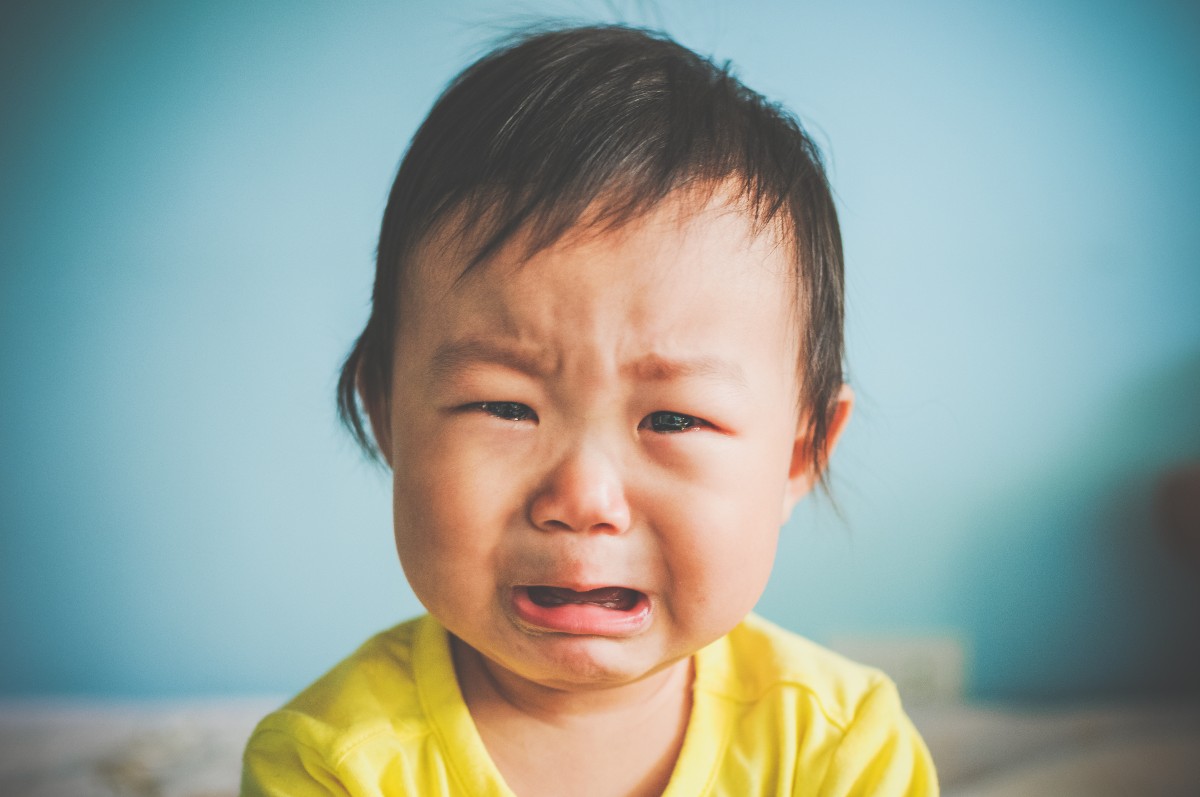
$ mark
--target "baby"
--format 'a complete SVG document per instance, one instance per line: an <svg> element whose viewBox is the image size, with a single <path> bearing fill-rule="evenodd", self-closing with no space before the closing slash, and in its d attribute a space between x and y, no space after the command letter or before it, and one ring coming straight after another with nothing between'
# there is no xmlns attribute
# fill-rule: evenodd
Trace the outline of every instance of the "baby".
<svg viewBox="0 0 1200 797"><path fill-rule="evenodd" d="M818 482L851 409L852 395L842 380L842 252L835 210L817 150L795 120L715 65L659 34L607 25L532 33L483 57L452 82L418 131L399 170L382 223L372 314L343 369L338 398L343 417L364 447L387 462L394 475L394 537L405 575L429 614L379 634L258 727L245 750L243 795L306 795L930 795L938 792L932 764L890 681L750 614L770 574L781 524Z"/></svg>

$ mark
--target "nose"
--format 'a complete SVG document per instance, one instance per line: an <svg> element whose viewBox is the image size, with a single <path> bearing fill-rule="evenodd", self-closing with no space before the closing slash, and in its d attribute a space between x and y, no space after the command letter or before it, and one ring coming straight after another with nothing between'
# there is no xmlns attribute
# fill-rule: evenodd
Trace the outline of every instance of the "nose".
<svg viewBox="0 0 1200 797"><path fill-rule="evenodd" d="M595 449L577 445L563 456L547 474L530 504L530 519L536 527L545 531L566 531L617 534L625 532L629 527L631 514L620 469L613 457Z"/></svg>

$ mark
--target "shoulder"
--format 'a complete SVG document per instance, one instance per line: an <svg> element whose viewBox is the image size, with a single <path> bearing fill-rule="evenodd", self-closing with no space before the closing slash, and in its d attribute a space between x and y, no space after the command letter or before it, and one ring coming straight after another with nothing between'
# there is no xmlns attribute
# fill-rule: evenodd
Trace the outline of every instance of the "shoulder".
<svg viewBox="0 0 1200 797"><path fill-rule="evenodd" d="M752 614L725 637L703 652L701 675L704 688L715 690L732 700L747 703L790 696L795 699L811 702L837 727L844 729L852 723L862 702L877 691L893 689L890 680L879 670L859 664L764 619Z"/></svg>
<svg viewBox="0 0 1200 797"><path fill-rule="evenodd" d="M720 774L732 783L753 783L771 773L760 793L800 794L842 797L853 795L924 797L937 794L936 776L927 749L906 715L893 682L879 670L861 665L752 614L728 635L697 654L696 690L704 693L712 725L727 737L729 754ZM754 762L748 769L741 762Z"/></svg>
<svg viewBox="0 0 1200 797"><path fill-rule="evenodd" d="M247 765L257 755L262 754L277 758L286 750L289 755L320 759L326 766L335 767L355 749L383 736L394 742L421 737L429 732L417 687L416 659L421 655L421 647L438 643L441 630L429 617L422 617L396 626L373 637L281 708L263 719L252 734L246 750Z"/></svg>

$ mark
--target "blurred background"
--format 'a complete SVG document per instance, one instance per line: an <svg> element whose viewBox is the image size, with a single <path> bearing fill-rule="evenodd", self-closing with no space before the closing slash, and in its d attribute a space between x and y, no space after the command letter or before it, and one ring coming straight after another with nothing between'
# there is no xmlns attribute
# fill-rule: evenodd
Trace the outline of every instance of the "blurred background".
<svg viewBox="0 0 1200 797"><path fill-rule="evenodd" d="M786 527L774 576L758 610L786 627L962 690L970 700L1075 700L1200 690L1200 569L1162 542L1154 522L1154 491L1163 472L1200 456L1200 9L1186 0L823 2L451 2L431 3L6 3L0 55L0 696L194 697L295 692L375 632L419 612L392 551L388 475L365 462L334 420L336 369L367 316L376 232L391 180L408 140L445 83L499 34L543 16L649 24L720 60L731 59L746 83L796 110L825 151L845 230L850 375L861 403L834 462L834 500L810 499Z"/></svg>

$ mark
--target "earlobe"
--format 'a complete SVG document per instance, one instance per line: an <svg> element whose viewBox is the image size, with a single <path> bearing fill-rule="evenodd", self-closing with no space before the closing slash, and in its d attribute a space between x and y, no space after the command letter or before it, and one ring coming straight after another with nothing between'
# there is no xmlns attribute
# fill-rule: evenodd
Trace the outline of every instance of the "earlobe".
<svg viewBox="0 0 1200 797"><path fill-rule="evenodd" d="M821 474L820 466L828 462L851 414L854 402L854 394L849 385L843 384L837 394L821 452L814 451L810 437L811 431L806 417L800 424L793 446L781 522L786 522L796 504L813 489Z"/></svg>

